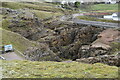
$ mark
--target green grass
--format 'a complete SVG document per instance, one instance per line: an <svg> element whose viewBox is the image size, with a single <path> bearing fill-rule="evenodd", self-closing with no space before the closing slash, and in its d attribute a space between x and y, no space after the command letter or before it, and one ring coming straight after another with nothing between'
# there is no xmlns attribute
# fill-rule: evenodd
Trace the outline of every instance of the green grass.
<svg viewBox="0 0 120 80"><path fill-rule="evenodd" d="M24 4L13 2L3 2L2 5L2 7L14 9L18 9L26 7L23 5Z"/></svg>
<svg viewBox="0 0 120 80"><path fill-rule="evenodd" d="M119 4L91 4L87 5L82 5L80 8L81 10L89 12L91 11L94 12L105 12L103 11L108 12L118 12L119 8L118 10L119 5L118 7ZM82 6L83 6L83 7L82 8Z"/></svg>
<svg viewBox="0 0 120 80"><path fill-rule="evenodd" d="M108 20L104 19L100 19L92 17L84 16L78 16L78 19L81 19L90 21L94 21L107 22L116 23L120 23L120 21Z"/></svg>
<svg viewBox="0 0 120 80"><path fill-rule="evenodd" d="M20 9L27 8L31 9L44 11L53 12L58 12L62 10L58 8L56 8L54 6L46 4L47 3L39 3L39 5L37 4L24 3L16 2L3 2L2 7L4 7L14 9Z"/></svg>
<svg viewBox="0 0 120 80"><path fill-rule="evenodd" d="M100 63L94 64L95 65L89 64L87 64L75 62L68 63L62 62L53 62L47 61L41 62L33 61L35 62L27 61L3 61L2 68L3 66L3 77L12 78L117 78L118 76L118 67L105 65Z"/></svg>
<svg viewBox="0 0 120 80"><path fill-rule="evenodd" d="M13 32L2 29L0 29L0 33L2 30L2 34L1 32L0 35L3 35L1 36L0 37L1 40L2 38L2 45L5 45L12 44L14 48L15 48L21 52L23 53L28 47L31 47L36 45L36 44L30 41L18 34Z"/></svg>
<svg viewBox="0 0 120 80"><path fill-rule="evenodd" d="M99 11L100 10L102 11L105 10L103 11L108 10L118 10L118 4L95 4L97 5L92 5L91 8L91 10L95 10Z"/></svg>
<svg viewBox="0 0 120 80"><path fill-rule="evenodd" d="M42 11L36 10L30 10L35 13L37 17L41 18L39 19L44 19L51 18L57 16L64 15L62 13L58 12L53 13L53 12Z"/></svg>

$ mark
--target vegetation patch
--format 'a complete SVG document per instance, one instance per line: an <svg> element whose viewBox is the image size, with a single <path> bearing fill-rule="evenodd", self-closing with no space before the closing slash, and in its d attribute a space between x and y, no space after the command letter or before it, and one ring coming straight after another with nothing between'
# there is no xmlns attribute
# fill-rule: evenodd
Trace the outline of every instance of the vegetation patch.
<svg viewBox="0 0 120 80"><path fill-rule="evenodd" d="M80 63L76 62L72 62L68 63L64 62L55 62L45 61L41 62L33 61L35 62L27 61L3 61L3 77L6 78L117 78L118 76L118 67L105 65L103 64L98 63L93 65L89 64Z"/></svg>

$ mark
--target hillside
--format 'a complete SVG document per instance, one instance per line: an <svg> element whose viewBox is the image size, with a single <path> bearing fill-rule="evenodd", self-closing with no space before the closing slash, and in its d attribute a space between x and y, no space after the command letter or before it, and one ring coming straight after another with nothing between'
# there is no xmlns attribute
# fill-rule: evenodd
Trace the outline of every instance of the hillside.
<svg viewBox="0 0 120 80"><path fill-rule="evenodd" d="M17 49L21 54L22 54L25 60L21 59L22 61L14 59L11 61L7 61L11 59L2 60L3 64L2 63L3 71L3 77L6 78L117 78L118 76L118 69L120 66L119 62L120 60L119 53L120 55L120 28L115 26L111 28L111 25L105 26L99 25L99 26L91 24L89 25L90 24L84 22L80 23L80 19L84 19L90 21L95 20L96 22L94 23L98 24L97 20L98 21L103 21L102 23L106 25L107 23L105 22L113 22L110 20L100 20L96 18L85 17L84 14L90 13L76 9L72 9L72 10L65 8L60 7L59 5L48 3L23 2L3 2L3 6L0 9L3 13L0 13L0 17L2 22L0 22L1 27L0 30L0 36L1 34L0 39L2 39L2 44L0 44L1 45L5 45L12 44L14 49L15 47L15 52L11 52L5 53L9 59L10 56L14 56L10 54L20 54L16 52ZM102 10L101 6L103 4L100 4L96 5L92 5L95 12L96 11L100 11ZM111 5L110 3L109 7L113 7L114 8L107 8L105 7L109 5L103 5L104 9L103 10L111 10L115 11L116 6L118 5ZM77 15L79 16L81 17L77 18ZM1 54L2 57L3 56L4 54ZM113 23L116 24L118 23Z"/></svg>
<svg viewBox="0 0 120 80"><path fill-rule="evenodd" d="M23 44L20 43L22 42L18 40L19 43L14 43L18 41L14 40L15 42L13 43L12 44L20 50L24 55L28 57L28 60L36 61L47 60L52 60L59 61L68 59L73 60L75 60L83 58L96 57L101 56L108 55L108 57L112 54L118 54L119 52L119 48L115 47L114 50L111 50L112 47L111 44L114 43L118 44L120 36L119 33L120 33L119 29L115 29L109 30L116 33L108 37L108 34L105 34L107 35L102 37L104 38L102 42L100 40L99 34L110 29L106 28L105 28L89 25L84 25L71 22L67 21L63 21L59 20L63 17L60 16L69 12L69 10L56 7L55 5L46 3L31 3L13 2L11 3L5 2L4 1L2 10L3 12L2 28L6 30L8 30L15 33L20 34L20 35L28 40L28 45L26 40ZM8 34L3 35L4 38L5 36L6 43L4 44L10 44L8 40L9 40L10 37L11 41L14 37L12 38L11 39L12 35L7 36ZM119 66L115 60L119 60L115 57L115 59L114 61L110 61L109 65L114 65ZM29 42L36 42L38 44L32 44L36 46L31 46L31 44L29 46ZM100 60L100 61L97 62L109 63L105 61L105 62ZM110 39L110 43L108 40L107 43L105 39L106 39ZM53 54L57 56L53 59ZM18 5L16 7L12 6L14 5ZM49 54L52 54L52 56L49 56ZM28 46L23 46L25 44ZM47 57L43 56L46 55L47 55ZM68 14L68 18L70 17ZM56 17L58 18L56 21ZM51 20L50 22L48 21ZM96 42L97 39L97 44Z"/></svg>
<svg viewBox="0 0 120 80"><path fill-rule="evenodd" d="M2 36L1 35L0 40L2 38L2 45L7 45L11 44L14 46L12 47L16 49L15 51L16 53L16 50L20 51L22 54L23 55L24 54L25 59L29 59L30 60L30 59L26 57L29 57L34 58L32 59L31 60L37 60L38 62L38 60L42 61L46 60L49 61L47 60L56 61L61 61L61 59L54 53L49 48L46 44L38 43L33 41L29 41L29 40L16 33L2 29L0 29L1 32L2 30ZM38 57L36 58L37 55L41 55L41 57ZM28 55L25 54L28 53Z"/></svg>

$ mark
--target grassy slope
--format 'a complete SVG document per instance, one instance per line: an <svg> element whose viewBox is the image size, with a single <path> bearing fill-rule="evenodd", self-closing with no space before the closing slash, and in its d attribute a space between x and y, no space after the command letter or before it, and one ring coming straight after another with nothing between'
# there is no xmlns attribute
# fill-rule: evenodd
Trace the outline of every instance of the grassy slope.
<svg viewBox="0 0 120 80"><path fill-rule="evenodd" d="M81 78L85 77L90 78L90 77L97 78L113 78L117 77L118 72L118 68L116 67L111 67L106 65L100 64L95 64L95 65L79 63L76 62L68 63L67 64L62 62L59 63L55 62L39 62L21 61L3 61L3 68L4 72L3 73L5 77L14 77L12 78L21 77L40 78L53 78L51 77L58 78L67 77L72 78L76 78L74 77ZM11 32L6 30L0 29L3 33L2 32L3 40L2 38L3 45L6 44L13 44L14 47L20 51L23 52L29 47L31 46L35 46L36 44L24 38L18 34ZM41 7L37 5L27 4L24 5L20 3L18 4L14 3L10 3L7 7L15 9L23 8L27 7L36 9L38 11L40 10L40 12L42 11L43 13L42 13L39 15L44 14L44 10L45 12L46 13L54 13L51 11L56 11L56 13L59 13L59 9L51 8L47 6L45 7L41 6ZM9 24L6 20L4 23L5 24L4 27L5 27Z"/></svg>
<svg viewBox="0 0 120 80"><path fill-rule="evenodd" d="M14 9L18 9L29 8L31 12L34 12L38 18L39 17L41 19L49 19L50 17L50 20L57 19L54 17L64 15L65 14L72 13L72 11L65 10L58 8L55 7L55 5L46 3L33 3L35 4L25 3L11 2L7 3L3 3L3 7ZM6 20L2 23L6 23L7 22L7 24L4 25L6 26L9 22L6 21L8 20Z"/></svg>
<svg viewBox="0 0 120 80"><path fill-rule="evenodd" d="M63 62L39 62L23 61L3 61L3 73L4 77L21 78L26 78L24 77L29 78L117 78L118 74L118 68L114 66L109 66L102 64L98 63L93 65L89 64L85 64L76 62L67 63Z"/></svg>
<svg viewBox="0 0 120 80"><path fill-rule="evenodd" d="M36 13L35 14L39 17L43 19L46 18L52 17L53 16L62 15L62 13L61 9L53 7L53 6L49 4L49 5L46 3L39 3L37 4L33 3L35 4L25 3L20 3L14 2L11 2L7 3L3 3L3 7L14 9L19 9L28 8L32 9L30 10ZM55 15L53 15L54 13L55 11ZM44 16L44 14L45 14L45 15ZM52 16L51 17L51 15L52 15Z"/></svg>
<svg viewBox="0 0 120 80"><path fill-rule="evenodd" d="M37 45L36 44L26 39L20 35L16 33L9 31L1 29L0 30L1 32L2 30L2 34L0 32L0 35L1 35L3 36L0 36L0 38L1 39L2 37L2 45L12 44L14 48L15 48L21 52L23 52L29 47Z"/></svg>
<svg viewBox="0 0 120 80"><path fill-rule="evenodd" d="M9 3L3 2L2 5L3 3L2 7L14 9L18 9L23 8L25 7L21 4L14 2L15 3L11 2Z"/></svg>
<svg viewBox="0 0 120 80"><path fill-rule="evenodd" d="M43 11L54 12L60 12L62 10L58 8L55 8L54 6L46 4L46 3L32 4L28 3L24 3L12 2L6 2L8 3L3 3L2 7L4 7L14 9L18 9L27 8L37 10Z"/></svg>
<svg viewBox="0 0 120 80"><path fill-rule="evenodd" d="M59 16L64 14L59 12L52 13L54 12L49 12L36 10L30 10L35 13L37 17L39 17L41 19L45 19L50 18L54 16Z"/></svg>

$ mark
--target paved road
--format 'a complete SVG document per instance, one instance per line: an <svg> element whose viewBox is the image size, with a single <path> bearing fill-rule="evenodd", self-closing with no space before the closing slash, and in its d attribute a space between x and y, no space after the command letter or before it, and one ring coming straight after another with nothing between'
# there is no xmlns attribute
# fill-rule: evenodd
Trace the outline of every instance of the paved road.
<svg viewBox="0 0 120 80"><path fill-rule="evenodd" d="M120 27L120 25L117 23L111 23L105 22L93 21L89 21L77 19L73 19L73 22L79 24L89 25L101 27L112 27L110 28L116 27Z"/></svg>
<svg viewBox="0 0 120 80"><path fill-rule="evenodd" d="M13 52L9 52L11 53L7 53L0 55L2 56L7 60L24 60L24 58L17 54Z"/></svg>
<svg viewBox="0 0 120 80"><path fill-rule="evenodd" d="M65 15L60 18L61 21L66 21L75 23L80 24L89 25L101 27L109 27L107 28L111 27L109 28L117 27L115 28L120 27L120 24L116 23L103 22L95 21L90 21L78 19L75 17L79 16L83 16L83 14L73 14L71 15Z"/></svg>

